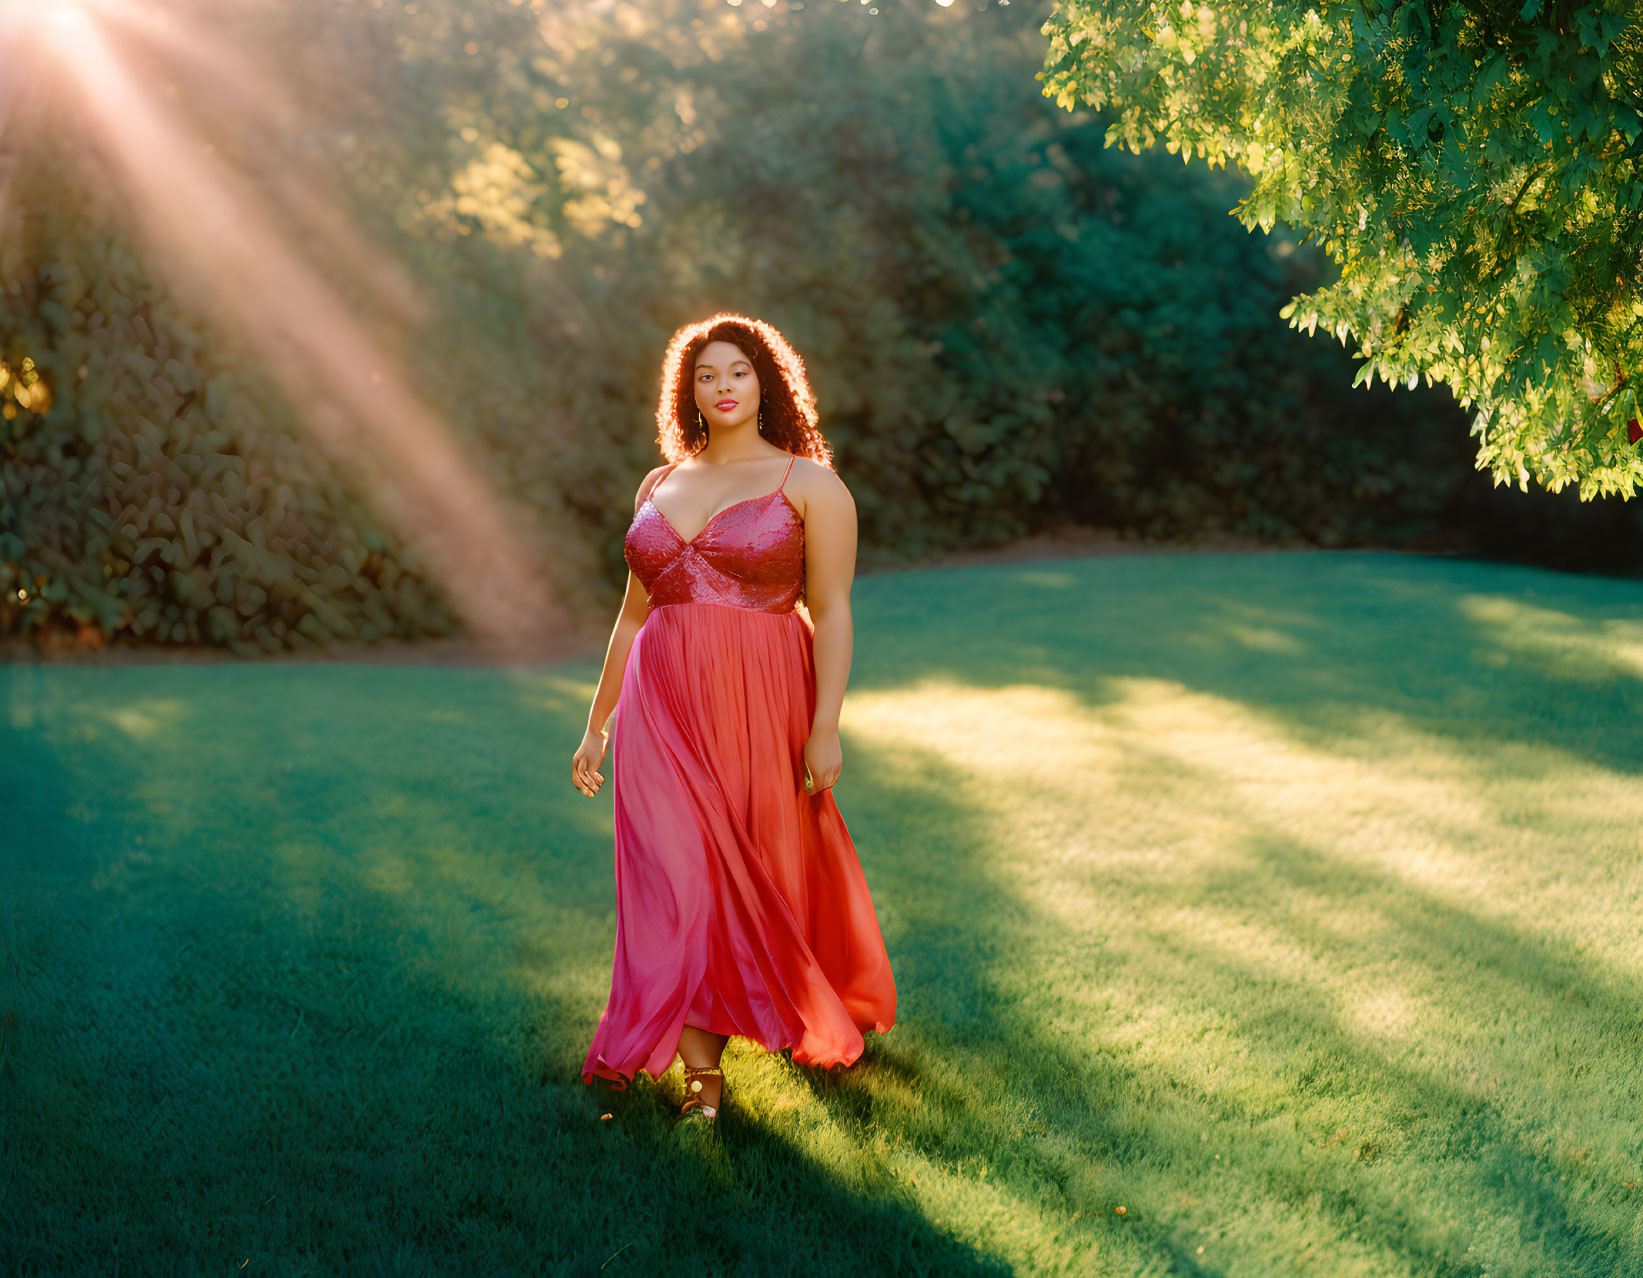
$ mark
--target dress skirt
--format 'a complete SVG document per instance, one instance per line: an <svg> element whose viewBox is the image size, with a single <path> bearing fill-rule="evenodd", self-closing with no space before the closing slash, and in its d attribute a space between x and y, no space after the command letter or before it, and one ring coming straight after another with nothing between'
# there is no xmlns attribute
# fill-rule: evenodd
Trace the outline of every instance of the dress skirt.
<svg viewBox="0 0 1643 1278"><path fill-rule="evenodd" d="M771 1051L790 1049L795 1063L848 1066L863 1052L865 1029L886 1032L895 1021L896 993L878 921L853 842L831 792L806 793L803 754L816 702L812 631L803 615L700 602L653 606L631 647L610 731L618 926L610 995L585 1062L583 1078L604 1077L623 1087L639 1069L657 1077L671 1066L684 1025L751 1040Z"/></svg>

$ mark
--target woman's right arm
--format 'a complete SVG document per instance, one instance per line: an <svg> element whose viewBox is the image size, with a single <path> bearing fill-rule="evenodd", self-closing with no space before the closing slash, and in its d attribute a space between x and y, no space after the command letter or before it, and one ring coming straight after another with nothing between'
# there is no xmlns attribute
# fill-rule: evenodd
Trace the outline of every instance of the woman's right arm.
<svg viewBox="0 0 1643 1278"><path fill-rule="evenodd" d="M573 783L591 798L605 781L600 770L608 742L607 723L616 706L629 653L639 630L648 615L650 605L647 592L630 568L623 601L612 632L598 686L590 710L585 736L573 759ZM659 466L646 476L635 497L634 515L663 468Z"/></svg>

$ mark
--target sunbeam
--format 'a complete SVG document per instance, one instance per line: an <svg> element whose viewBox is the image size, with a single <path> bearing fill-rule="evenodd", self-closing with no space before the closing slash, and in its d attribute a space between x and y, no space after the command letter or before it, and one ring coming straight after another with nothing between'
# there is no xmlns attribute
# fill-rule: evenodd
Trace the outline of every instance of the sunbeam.
<svg viewBox="0 0 1643 1278"><path fill-rule="evenodd" d="M447 596L479 641L499 655L528 651L563 615L550 601L544 571L513 530L521 519L464 459L459 445L340 296L337 283L358 280L399 316L421 310L408 280L303 183L286 183L279 201L292 213L290 229L272 214L270 195L217 159L201 137L150 93L112 37L116 29L136 32L175 67L206 73L220 111L240 136L258 137L270 117L290 114L275 78L206 33L155 6L120 0L31 0L27 12L15 2L0 10L0 34L28 71L0 86L0 132L18 95L40 89L60 103L95 142L90 162L117 180L131 217L169 281L239 331L286 388L318 445L362 476L402 536L422 552ZM319 263L294 248L295 228L317 236L332 265Z"/></svg>

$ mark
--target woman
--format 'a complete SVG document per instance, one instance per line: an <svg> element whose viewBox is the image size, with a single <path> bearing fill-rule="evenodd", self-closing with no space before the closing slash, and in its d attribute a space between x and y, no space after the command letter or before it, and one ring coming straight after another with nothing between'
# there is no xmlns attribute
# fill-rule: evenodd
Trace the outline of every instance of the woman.
<svg viewBox="0 0 1643 1278"><path fill-rule="evenodd" d="M658 1077L682 1057L688 1096L680 1112L713 1121L722 1101L720 1059L728 1036L739 1035L801 1063L848 1066L862 1054L864 1029L886 1032L895 1020L895 988L872 902L852 842L830 790L843 768L838 723L854 643L849 602L856 547L855 504L831 465L801 360L774 328L753 318L723 313L679 330L666 349L657 422L666 464L650 472L639 487L624 552L631 571L582 744L573 758L573 782L589 797L599 792L607 743L613 766L617 932L610 996L582 1071L623 1089L639 1069Z"/></svg>

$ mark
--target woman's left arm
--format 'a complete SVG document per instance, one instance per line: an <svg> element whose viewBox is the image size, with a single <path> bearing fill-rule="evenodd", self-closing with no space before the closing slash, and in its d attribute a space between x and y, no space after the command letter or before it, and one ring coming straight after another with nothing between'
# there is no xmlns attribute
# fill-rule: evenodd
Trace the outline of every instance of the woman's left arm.
<svg viewBox="0 0 1643 1278"><path fill-rule="evenodd" d="M834 471L817 463L809 463L802 493L805 501L806 607L812 622L817 704L804 754L814 785L813 794L832 787L842 771L842 749L839 739L839 719L853 654L853 623L850 602L857 550L857 514L851 493Z"/></svg>

